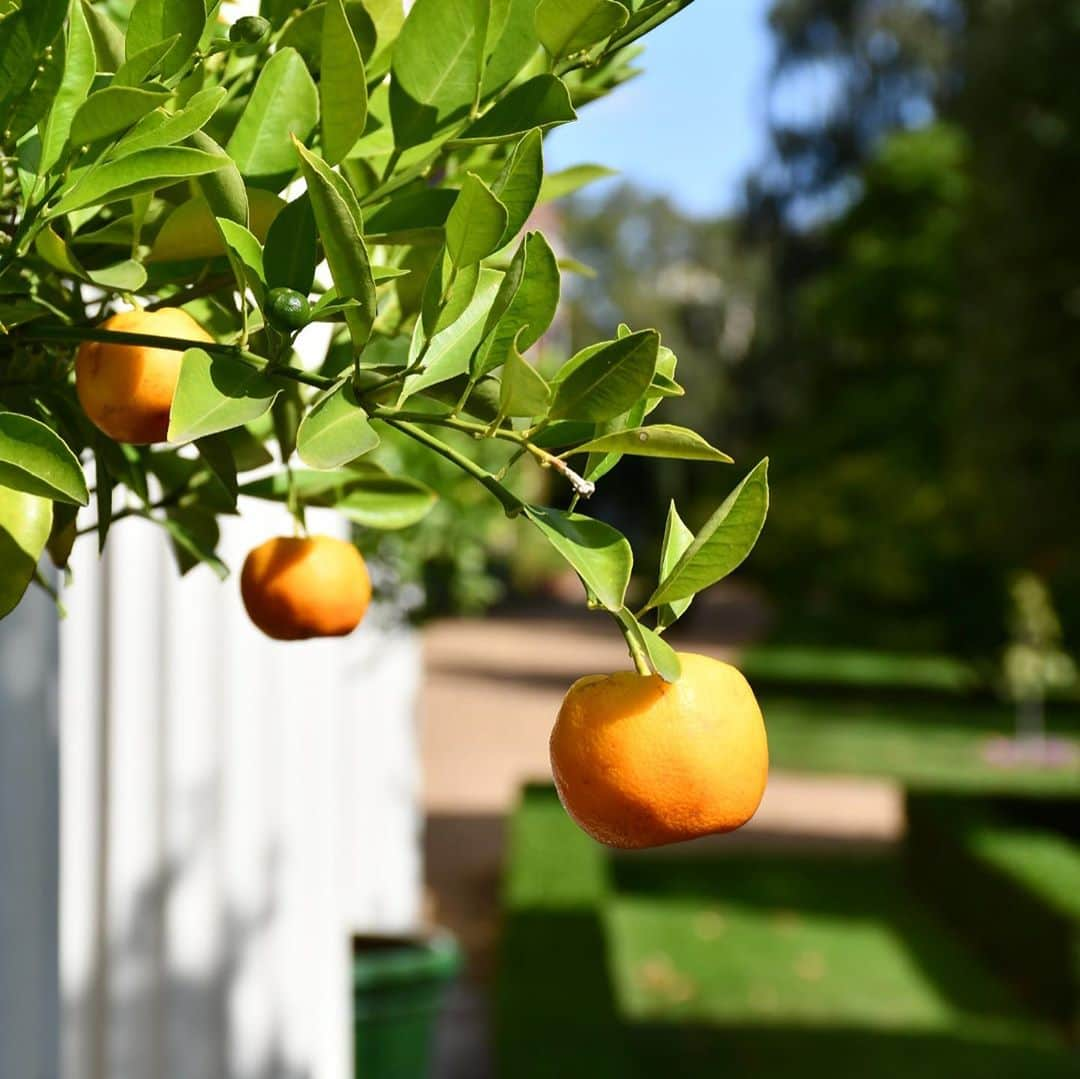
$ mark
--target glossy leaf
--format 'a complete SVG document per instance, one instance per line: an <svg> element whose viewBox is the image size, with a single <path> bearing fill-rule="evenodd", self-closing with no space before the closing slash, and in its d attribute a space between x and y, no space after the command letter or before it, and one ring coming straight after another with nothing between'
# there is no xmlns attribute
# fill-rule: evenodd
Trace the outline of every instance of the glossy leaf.
<svg viewBox="0 0 1080 1079"><path fill-rule="evenodd" d="M446 222L446 241L448 254L456 266L463 267L479 261L500 247L508 222L507 208L474 173L468 173Z"/></svg>
<svg viewBox="0 0 1080 1079"><path fill-rule="evenodd" d="M745 559L753 547L762 529L768 508L767 458L754 468L734 490L706 523L647 602L645 610L687 598L723 579Z"/></svg>
<svg viewBox="0 0 1080 1079"><path fill-rule="evenodd" d="M309 196L305 194L285 205L275 218L267 233L263 256L267 284L270 288L283 287L292 289L306 295L311 291L318 259L316 223Z"/></svg>
<svg viewBox="0 0 1080 1079"><path fill-rule="evenodd" d="M342 0L327 0L323 20L319 93L320 97L322 141L325 158L331 164L337 164L347 155L364 131L367 115L366 75L363 58Z"/></svg>
<svg viewBox="0 0 1080 1079"><path fill-rule="evenodd" d="M379 444L379 439L357 399L351 382L345 382L316 403L300 424L297 437L297 450L303 462L314 469L332 469L342 466L371 451Z"/></svg>
<svg viewBox="0 0 1080 1079"><path fill-rule="evenodd" d="M226 148L242 174L257 185L261 183L277 185L283 176L286 180L296 169L296 159L289 136L304 142L314 128L318 118L318 92L305 64L295 49L281 49L263 67L253 91Z"/></svg>
<svg viewBox="0 0 1080 1079"><path fill-rule="evenodd" d="M693 542L694 534L684 523L678 513L674 501L670 503L661 550L659 579L663 580L670 574L681 557ZM693 597L689 596L666 604L661 604L657 609L657 628L662 631L682 616L692 603Z"/></svg>
<svg viewBox="0 0 1080 1079"><path fill-rule="evenodd" d="M95 167L45 215L50 219L90 205L104 205L131 198L137 194L165 187L175 180L210 173L228 164L228 158L185 147L165 147L139 151L121 159Z"/></svg>
<svg viewBox="0 0 1080 1079"><path fill-rule="evenodd" d="M232 358L212 357L202 349L194 348L183 354L180 374L171 410L168 438L170 442L187 442L249 423L267 412L279 390L264 372Z"/></svg>
<svg viewBox="0 0 1080 1079"><path fill-rule="evenodd" d="M109 86L90 95L75 112L70 128L70 141L77 146L88 144L126 130L170 97L168 91L126 86Z"/></svg>
<svg viewBox="0 0 1080 1079"><path fill-rule="evenodd" d="M248 229L234 221L224 218L218 218L216 222L223 235L227 246L254 278L256 282L265 283L265 273L263 265L263 252L258 240Z"/></svg>
<svg viewBox="0 0 1080 1079"><path fill-rule="evenodd" d="M376 313L376 289L365 243L362 234L362 218L355 196L345 181L323 161L296 142L295 146L300 158L316 223L339 297L358 300L359 307L346 310L345 316L355 350L360 350L369 338Z"/></svg>
<svg viewBox="0 0 1080 1079"><path fill-rule="evenodd" d="M173 145L188 138L207 124L227 98L227 91L222 87L215 86L204 89L192 96L186 107L172 114L159 110L151 112L137 123L132 130L121 139L111 155L116 158L141 150Z"/></svg>
<svg viewBox="0 0 1080 1079"><path fill-rule="evenodd" d="M466 128L456 141L466 143L498 142L519 136L535 128L544 129L575 120L577 116L572 104L569 92L562 80L552 74L537 75L512 90L481 117Z"/></svg>
<svg viewBox="0 0 1080 1079"><path fill-rule="evenodd" d="M0 486L0 619L17 606L33 577L51 531L54 507L49 499Z"/></svg>
<svg viewBox="0 0 1080 1079"><path fill-rule="evenodd" d="M414 480L390 475L380 470L373 470L369 473L361 473L345 497L333 503L335 509L352 522L362 527L388 531L407 528L423 520L435 505L438 497L432 490Z"/></svg>
<svg viewBox="0 0 1080 1079"><path fill-rule="evenodd" d="M586 360L576 365L572 359L573 369L558 381L550 414L553 419L567 418L598 421L608 420L625 412L643 395L651 381L656 365L659 337L654 330L646 330L609 343L591 352Z"/></svg>
<svg viewBox="0 0 1080 1079"><path fill-rule="evenodd" d="M128 59L157 43L178 35L177 43L162 63L162 72L167 75L172 75L183 67L200 39L207 20L204 0L136 0L129 21L126 38L126 55Z"/></svg>
<svg viewBox="0 0 1080 1079"><path fill-rule="evenodd" d="M617 170L595 164L582 164L547 174L544 178L539 197L539 203L546 203L569 195L592 183L618 175Z"/></svg>
<svg viewBox="0 0 1080 1079"><path fill-rule="evenodd" d="M82 5L78 3L72 5L64 58L64 70L60 86L52 103L41 133L41 156L38 168L39 175L46 175L60 159L67 144L73 118L88 96L96 73L96 57L93 41Z"/></svg>
<svg viewBox="0 0 1080 1079"><path fill-rule="evenodd" d="M0 487L10 488L38 496L84 506L89 499L85 478L80 463L70 448L51 428L31 417L11 412L0 412Z"/></svg>
<svg viewBox="0 0 1080 1079"><path fill-rule="evenodd" d="M632 571L633 557L629 542L615 529L604 523L580 514L545 507L527 506L524 512L558 552L574 569L588 590L602 606L613 612L621 609Z"/></svg>
<svg viewBox="0 0 1080 1079"><path fill-rule="evenodd" d="M371 212L366 221L366 233L372 242L407 244L431 242L441 244L446 221L457 199L457 192L439 188L433 188L396 196Z"/></svg>
<svg viewBox="0 0 1080 1079"><path fill-rule="evenodd" d="M551 389L540 373L526 360L522 357L517 347L512 347L508 354L501 373L500 412L503 417L525 417L539 419L546 414L551 398Z"/></svg>
<svg viewBox="0 0 1080 1079"><path fill-rule="evenodd" d="M628 20L627 8L614 0L540 0L535 14L537 37L555 60L577 52L605 39L623 26Z"/></svg>
<svg viewBox="0 0 1080 1079"><path fill-rule="evenodd" d="M526 134L516 146L491 189L507 210L507 223L499 243L500 248L511 242L525 224L537 203L543 180L542 133L538 128Z"/></svg>
<svg viewBox="0 0 1080 1079"><path fill-rule="evenodd" d="M733 463L730 456L713 447L694 431L676 426L658 424L627 429L603 435L574 449L573 453L592 452L614 452L631 455Z"/></svg>
<svg viewBox="0 0 1080 1079"><path fill-rule="evenodd" d="M393 48L389 100L395 144L403 150L424 143L445 125L465 115L477 96L486 23L483 5L473 0L415 0Z"/></svg>

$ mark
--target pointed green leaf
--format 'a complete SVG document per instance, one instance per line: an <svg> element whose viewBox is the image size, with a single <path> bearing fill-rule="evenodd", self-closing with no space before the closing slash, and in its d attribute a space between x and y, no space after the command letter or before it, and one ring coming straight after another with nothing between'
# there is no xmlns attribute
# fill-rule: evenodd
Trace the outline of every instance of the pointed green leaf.
<svg viewBox="0 0 1080 1079"><path fill-rule="evenodd" d="M649 425L618 431L603 435L574 449L572 453L595 452L616 452L621 454L732 463L732 457L713 447L694 431L673 425Z"/></svg>
<svg viewBox="0 0 1080 1079"><path fill-rule="evenodd" d="M468 173L446 222L446 240L449 256L456 266L461 267L480 261L499 247L508 222L507 208L474 173Z"/></svg>
<svg viewBox="0 0 1080 1079"><path fill-rule="evenodd" d="M147 47L129 58L117 69L112 81L111 86L138 86L159 72L162 62L180 40L180 35L175 34L170 37Z"/></svg>
<svg viewBox="0 0 1080 1079"><path fill-rule="evenodd" d="M249 423L266 413L280 389L264 372L232 358L212 357L202 349L194 348L183 354L180 374L172 405L168 438L172 442L187 442Z"/></svg>
<svg viewBox="0 0 1080 1079"><path fill-rule="evenodd" d="M227 494L235 510L238 491L237 466L228 435L224 432L196 439L195 444L201 459Z"/></svg>
<svg viewBox="0 0 1080 1079"><path fill-rule="evenodd" d="M289 136L304 142L318 121L318 92L305 64L297 52L286 48L275 53L263 68L253 91L226 148L244 177L258 186L282 186L295 171L296 159Z"/></svg>
<svg viewBox="0 0 1080 1079"><path fill-rule="evenodd" d="M192 96L186 107L172 114L157 109L143 117L128 134L121 139L112 152L112 157L117 158L142 150L173 145L186 139L202 129L214 115L228 97L227 92L223 87L215 86L200 91Z"/></svg>
<svg viewBox="0 0 1080 1079"><path fill-rule="evenodd" d="M690 597L725 577L747 557L761 532L768 509L767 458L750 472L713 514L651 596L644 609L648 609Z"/></svg>
<svg viewBox="0 0 1080 1079"><path fill-rule="evenodd" d="M5 616L18 605L35 573L38 561L45 548L52 527L53 507L49 499L0 486L0 618Z"/></svg>
<svg viewBox="0 0 1080 1079"><path fill-rule="evenodd" d="M576 356L569 361L574 369L558 381L550 414L553 419L571 418L598 421L610 419L626 411L640 399L650 384L656 365L660 337L654 330L645 330L609 343L591 353L583 363L575 364Z"/></svg>
<svg viewBox="0 0 1080 1079"><path fill-rule="evenodd" d="M498 142L517 137L535 128L546 129L557 125L574 121L577 117L567 88L563 81L554 75L544 74L536 76L512 90L481 117L464 130L454 141L464 143Z"/></svg>
<svg viewBox="0 0 1080 1079"><path fill-rule="evenodd" d="M547 174L544 178L539 197L539 202L544 203L564 197L592 183L618 175L617 170L595 164L581 164L556 172Z"/></svg>
<svg viewBox="0 0 1080 1079"><path fill-rule="evenodd" d="M178 35L178 41L161 65L165 75L172 75L181 69L192 54L202 35L207 19L204 0L136 0L129 20L126 38L126 55L128 59L157 43Z"/></svg>
<svg viewBox="0 0 1080 1079"><path fill-rule="evenodd" d="M64 71L61 83L50 109L41 134L42 143L38 174L43 176L48 173L59 160L67 144L73 118L89 94L96 74L96 57L93 42L82 5L72 4L64 60Z"/></svg>
<svg viewBox="0 0 1080 1079"><path fill-rule="evenodd" d="M393 48L389 100L395 144L401 150L427 142L438 130L466 114L477 96L486 27L486 7L473 0L415 0Z"/></svg>
<svg viewBox="0 0 1080 1079"><path fill-rule="evenodd" d="M297 140L295 148L301 159L301 168L306 181L317 226L337 292L342 299L356 299L361 306L346 310L345 317L355 351L359 351L368 340L376 313L376 290L367 250L362 234L362 217L355 196L346 182L323 161L308 151Z"/></svg>
<svg viewBox="0 0 1080 1079"><path fill-rule="evenodd" d="M371 451L379 444L379 439L357 399L351 382L347 381L316 403L300 424L297 439L297 448L301 459L309 466L316 469L332 469L342 466Z"/></svg>
<svg viewBox="0 0 1080 1079"><path fill-rule="evenodd" d="M661 551L659 580L665 579L694 540L693 532L684 524L672 500L670 504ZM657 609L657 629L662 631L679 619L691 605L693 596L660 605Z"/></svg>
<svg viewBox="0 0 1080 1079"><path fill-rule="evenodd" d="M528 506L524 512L577 573L590 593L609 611L621 610L632 570L633 556L629 542L617 530L602 522L579 514L544 507Z"/></svg>
<svg viewBox="0 0 1080 1079"><path fill-rule="evenodd" d="M185 575L199 565L205 564L222 580L228 579L229 569L216 554L216 548L220 538L220 531L214 514L199 507L169 508L162 522L171 539L180 574Z"/></svg>
<svg viewBox="0 0 1080 1079"><path fill-rule="evenodd" d="M78 146L88 144L126 130L170 97L168 91L125 86L108 86L90 95L76 111L71 123L70 138L72 144Z"/></svg>
<svg viewBox="0 0 1080 1079"><path fill-rule="evenodd" d="M438 258L430 275L423 294L421 313L424 334L430 338L456 321L467 308L475 293L479 282L481 270L479 263L474 263L455 273L448 257Z"/></svg>
<svg viewBox="0 0 1080 1079"><path fill-rule="evenodd" d="M503 417L527 417L538 421L545 416L551 400L551 389L540 373L522 357L515 344L508 353L501 375L500 412Z"/></svg>
<svg viewBox="0 0 1080 1079"><path fill-rule="evenodd" d="M343 160L363 133L367 117L367 94L364 62L342 0L328 0L323 21L320 82L319 86L323 151L327 161L334 165Z"/></svg>
<svg viewBox="0 0 1080 1079"><path fill-rule="evenodd" d="M137 194L168 186L174 180L210 173L228 164L230 159L185 147L165 147L144 150L96 167L88 173L44 215L50 219L90 205L104 205L131 198Z"/></svg>
<svg viewBox="0 0 1080 1079"><path fill-rule="evenodd" d="M89 498L85 478L79 461L67 444L48 426L28 416L10 412L0 412L0 486L25 492L29 494L79 505L87 505Z"/></svg>
<svg viewBox="0 0 1080 1079"><path fill-rule="evenodd" d="M559 59L584 49L602 40L621 28L627 21L629 13L624 5L611 0L540 0L535 15L537 35L552 58Z"/></svg>
<svg viewBox="0 0 1080 1079"><path fill-rule="evenodd" d="M332 503L334 509L359 526L385 531L398 530L412 526L428 515L438 499L431 489L416 481L403 477L393 476L372 468L371 472L361 472L346 496Z"/></svg>
<svg viewBox="0 0 1080 1079"><path fill-rule="evenodd" d="M248 229L234 221L223 218L217 218L216 223L221 232L228 247L258 282L265 284L265 274L263 264L263 252L258 240Z"/></svg>
<svg viewBox="0 0 1080 1079"><path fill-rule="evenodd" d="M669 683L676 683L682 675L681 662L677 653L661 636L651 629L635 620L637 634L645 650L651 667L664 680Z"/></svg>
<svg viewBox="0 0 1080 1079"><path fill-rule="evenodd" d="M283 287L292 289L308 296L311 290L318 261L316 224L309 196L304 194L287 204L275 218L268 231L263 256L267 285L271 288Z"/></svg>
<svg viewBox="0 0 1080 1079"><path fill-rule="evenodd" d="M540 129L533 129L522 138L508 159L492 190L506 208L508 215L507 225L498 245L500 248L511 242L525 224L537 202L543 180L542 135Z"/></svg>

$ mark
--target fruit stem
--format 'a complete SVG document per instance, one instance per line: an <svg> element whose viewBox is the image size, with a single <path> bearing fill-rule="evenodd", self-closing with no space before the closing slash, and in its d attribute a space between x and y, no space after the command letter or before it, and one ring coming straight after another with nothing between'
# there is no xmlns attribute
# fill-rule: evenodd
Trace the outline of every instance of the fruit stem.
<svg viewBox="0 0 1080 1079"><path fill-rule="evenodd" d="M525 508L525 503L500 483L496 477L482 468L470 459L415 424L398 418L392 414L376 417L447 459L472 476L499 500L508 516L515 516Z"/></svg>

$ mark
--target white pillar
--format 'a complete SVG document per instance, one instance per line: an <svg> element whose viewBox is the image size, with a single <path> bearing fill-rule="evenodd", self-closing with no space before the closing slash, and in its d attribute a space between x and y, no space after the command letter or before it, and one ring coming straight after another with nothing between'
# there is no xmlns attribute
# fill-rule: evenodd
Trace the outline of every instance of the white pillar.
<svg viewBox="0 0 1080 1079"><path fill-rule="evenodd" d="M0 1076L53 1079L57 1076L57 1031L59 1023L57 964L57 812L58 782L55 679L56 665L56 611L50 599L34 587L18 609L0 623Z"/></svg>

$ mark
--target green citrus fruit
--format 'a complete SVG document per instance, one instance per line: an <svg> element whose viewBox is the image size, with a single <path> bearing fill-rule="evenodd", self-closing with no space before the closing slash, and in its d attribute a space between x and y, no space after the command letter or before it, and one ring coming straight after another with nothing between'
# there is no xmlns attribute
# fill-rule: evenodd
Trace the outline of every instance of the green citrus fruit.
<svg viewBox="0 0 1080 1079"><path fill-rule="evenodd" d="M300 330L309 323L311 312L309 302L305 296L293 289L279 287L271 290L268 297L266 313L270 325L282 332L290 333Z"/></svg>
<svg viewBox="0 0 1080 1079"><path fill-rule="evenodd" d="M230 26L229 33L230 41L237 44L254 45L262 43L270 33L271 27L267 20L258 16L246 16L239 19Z"/></svg>

